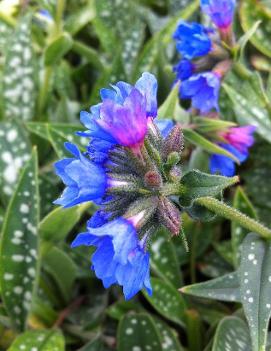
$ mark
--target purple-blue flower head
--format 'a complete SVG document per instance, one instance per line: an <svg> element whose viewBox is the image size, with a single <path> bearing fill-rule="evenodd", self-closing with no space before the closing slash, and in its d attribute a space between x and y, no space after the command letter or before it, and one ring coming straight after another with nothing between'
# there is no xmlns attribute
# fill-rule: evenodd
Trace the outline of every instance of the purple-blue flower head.
<svg viewBox="0 0 271 351"><path fill-rule="evenodd" d="M143 141L147 131L148 118L155 118L157 114L157 82L155 77L149 73L143 73L142 77L138 80L134 86L124 82L119 82L110 89L102 89L100 93L102 101L101 103L91 108L91 113L85 112L81 112L81 121L89 130L79 134L84 136L97 138L105 140L111 143L134 148L138 147Z"/></svg>
<svg viewBox="0 0 271 351"><path fill-rule="evenodd" d="M176 47L178 51L182 56L185 59L191 60L197 57L203 56L209 53L212 47L212 42L208 35L208 31L205 27L200 24L196 23L189 23L181 21L178 26L173 36L176 42Z"/></svg>
<svg viewBox="0 0 271 351"><path fill-rule="evenodd" d="M231 25L233 20L236 3L236 1L234 0L201 0L201 5L202 11L208 15L209 15L213 22L219 29L223 30L227 30Z"/></svg>
<svg viewBox="0 0 271 351"><path fill-rule="evenodd" d="M55 163L55 169L56 173L62 180L66 186L66 187L61 197L53 203L61 205L64 207L69 207L84 202L98 199L104 196L107 184L107 179L105 171L102 167L92 162L82 155L82 154L76 146L70 143L66 143L65 146L70 153L74 155L74 158L69 158L63 159Z"/></svg>
<svg viewBox="0 0 271 351"><path fill-rule="evenodd" d="M145 251L144 242L139 241L137 232L135 227L129 220L120 217L110 222L106 223L94 228L90 226L93 223L88 223L88 233L79 234L73 242L71 247L76 247L82 245L90 246L91 245L96 247L96 250L92 257L92 266L97 277L102 280L104 287L107 288L116 283L122 286L124 295L127 300L133 297L139 291L144 287L151 296L152 290L150 282L150 273L149 254ZM99 221L96 216L95 222ZM102 224L104 219L99 220Z"/></svg>
<svg viewBox="0 0 271 351"><path fill-rule="evenodd" d="M180 89L181 98L186 99L191 99L193 107L200 110L201 113L205 114L209 112L213 109L219 110L218 101L219 97L220 83L221 78L218 74L211 72L204 72L191 76L189 79L182 82Z"/></svg>
<svg viewBox="0 0 271 351"><path fill-rule="evenodd" d="M186 59L181 59L178 64L174 66L173 71L176 72L176 79L182 81L187 79L191 77L193 74L195 70L195 65L190 61Z"/></svg>

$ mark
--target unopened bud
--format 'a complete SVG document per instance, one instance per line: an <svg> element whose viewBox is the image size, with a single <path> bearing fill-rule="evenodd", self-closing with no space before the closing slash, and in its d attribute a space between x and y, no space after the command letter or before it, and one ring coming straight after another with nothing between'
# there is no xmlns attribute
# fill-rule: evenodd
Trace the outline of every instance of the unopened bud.
<svg viewBox="0 0 271 351"><path fill-rule="evenodd" d="M214 73L221 78L222 78L229 72L232 67L233 62L230 60L224 60L216 65L213 70Z"/></svg>
<svg viewBox="0 0 271 351"><path fill-rule="evenodd" d="M147 187L153 189L159 189L162 184L162 180L161 176L158 172L154 171L149 171L145 174L144 178L144 182Z"/></svg>
<svg viewBox="0 0 271 351"><path fill-rule="evenodd" d="M183 136L182 132L181 127L177 124L171 131L170 133L164 141L163 143L162 152L164 159L167 159L168 155L174 152L180 153L182 151L183 147Z"/></svg>
<svg viewBox="0 0 271 351"><path fill-rule="evenodd" d="M140 228L144 226L150 219L156 211L157 207L157 197L144 197L146 198L141 198L135 201L131 204L127 210L124 215L125 218L133 224L136 228Z"/></svg>
<svg viewBox="0 0 271 351"><path fill-rule="evenodd" d="M181 219L180 212L176 206L170 201L165 197L161 197L160 199L159 197L158 208L158 214L160 222L173 234L171 235L178 235L180 231L181 225Z"/></svg>
<svg viewBox="0 0 271 351"><path fill-rule="evenodd" d="M182 172L181 167L177 166L175 166L170 170L169 175L170 179L172 182L176 182L181 180L182 176Z"/></svg>

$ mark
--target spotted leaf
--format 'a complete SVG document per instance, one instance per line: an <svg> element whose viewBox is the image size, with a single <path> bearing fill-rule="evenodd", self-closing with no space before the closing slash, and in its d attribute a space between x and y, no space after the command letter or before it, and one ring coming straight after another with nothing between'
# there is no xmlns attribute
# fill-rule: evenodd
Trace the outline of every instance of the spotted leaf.
<svg viewBox="0 0 271 351"><path fill-rule="evenodd" d="M35 63L31 40L31 16L28 15L19 22L14 34L10 38L7 43L7 48L5 60L6 62L3 73L3 84L2 88L3 100L3 112L5 117L9 118L13 117L22 120L29 120L34 117L36 89L35 70Z"/></svg>
<svg viewBox="0 0 271 351"><path fill-rule="evenodd" d="M222 319L217 328L212 349L212 351L251 351L251 344L249 332L248 328L245 322L239 318L235 317L226 317Z"/></svg>
<svg viewBox="0 0 271 351"><path fill-rule="evenodd" d="M170 237L166 229L161 228L156 234L155 238L152 242L151 247L151 264L152 268L159 276L167 281L173 285L173 286L178 287L182 284L182 278L174 246L170 240Z"/></svg>
<svg viewBox="0 0 271 351"><path fill-rule="evenodd" d="M239 225L237 222L232 222L231 225L231 240L233 252L234 253L233 257L235 265L237 268L239 266L240 256L240 250L241 244L243 240L248 233L248 230ZM235 194L233 202L233 207L250 217L253 218L257 219L257 216L252 204L251 203L243 189L240 187L238 187Z"/></svg>
<svg viewBox="0 0 271 351"><path fill-rule="evenodd" d="M7 200L12 194L16 186L18 179L20 171L26 161L30 158L31 150L30 144L25 131L19 123L14 121L12 122L4 122L0 123L0 170L1 168L0 177L0 192L2 195L2 199Z"/></svg>
<svg viewBox="0 0 271 351"><path fill-rule="evenodd" d="M153 291L153 295L150 297L147 293L143 292L145 296L151 305L164 317L182 326L184 325L184 318L185 302L181 295L177 291L172 285L166 282L156 278L153 278L152 281Z"/></svg>
<svg viewBox="0 0 271 351"><path fill-rule="evenodd" d="M65 351L65 342L63 336L60 332L55 330L54 331L46 330L48 331L38 330L33 331L28 331L18 336L12 344L7 351Z"/></svg>
<svg viewBox="0 0 271 351"><path fill-rule="evenodd" d="M239 277L236 271L235 272L206 282L195 284L182 288L181 291L183 293L199 297L219 300L224 301L232 301L239 302L241 299L240 294Z"/></svg>
<svg viewBox="0 0 271 351"><path fill-rule="evenodd" d="M22 330L26 326L27 318L31 307L31 303L35 290L38 267L38 243L37 230L39 219L39 200L37 170L37 152L34 150L30 159L23 169L18 185L10 202L4 220L3 229L1 237L0 254L0 283L2 296L4 305L11 320L16 328Z"/></svg>
<svg viewBox="0 0 271 351"><path fill-rule="evenodd" d="M265 351L266 349L268 326L271 313L271 299L270 295L271 283L271 244L261 239L255 234L250 233L245 239L242 245L241 262L239 276L240 274L240 288L241 298L246 317L249 325L252 342L252 351Z"/></svg>
<svg viewBox="0 0 271 351"><path fill-rule="evenodd" d="M152 318L149 315L141 313L143 314L134 314L124 316L119 325L118 330L118 351L125 351L129 350L134 351L162 351L162 341L158 331Z"/></svg>

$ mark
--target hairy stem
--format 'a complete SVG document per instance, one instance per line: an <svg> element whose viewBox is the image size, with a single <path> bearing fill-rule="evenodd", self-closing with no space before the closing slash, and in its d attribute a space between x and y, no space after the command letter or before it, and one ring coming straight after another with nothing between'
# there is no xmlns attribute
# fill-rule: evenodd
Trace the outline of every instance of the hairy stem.
<svg viewBox="0 0 271 351"><path fill-rule="evenodd" d="M266 239L271 239L271 230L255 220L249 217L235 209L216 199L211 197L202 197L195 201L197 204L205 207L209 210L217 214L218 215L230 220L236 222L245 228L260 235L262 237Z"/></svg>

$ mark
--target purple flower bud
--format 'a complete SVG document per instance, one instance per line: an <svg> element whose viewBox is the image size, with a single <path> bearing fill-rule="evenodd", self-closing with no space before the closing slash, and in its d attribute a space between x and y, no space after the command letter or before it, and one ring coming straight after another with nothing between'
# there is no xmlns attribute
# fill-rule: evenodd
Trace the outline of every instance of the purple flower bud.
<svg viewBox="0 0 271 351"><path fill-rule="evenodd" d="M246 126L230 128L227 132L224 132L220 133L220 137L221 135L228 143L234 147L239 151L242 153L247 153L248 148L250 148L254 143L254 139L253 135L256 130L256 127L252 125L248 125Z"/></svg>
<svg viewBox="0 0 271 351"><path fill-rule="evenodd" d="M200 24L196 23L188 23L181 21L178 26L173 36L176 41L176 45L178 52L180 52L183 58L190 60L196 57L203 56L209 53L210 49L211 51L212 44L211 40L208 35L208 31L205 27Z"/></svg>
<svg viewBox="0 0 271 351"><path fill-rule="evenodd" d="M181 98L186 99L192 99L192 107L199 109L201 113L205 114L209 112L214 108L217 110L219 110L218 102L220 86L220 76L213 72L206 72L198 74L192 76L187 80L182 83L180 90Z"/></svg>
<svg viewBox="0 0 271 351"><path fill-rule="evenodd" d="M158 214L160 222L173 234L171 235L178 235L180 231L181 225L181 217L180 212L174 204L165 197L161 197L159 198L158 207Z"/></svg>
<svg viewBox="0 0 271 351"><path fill-rule="evenodd" d="M201 0L201 7L203 12L210 16L210 17L215 25L219 28L223 30L226 30L231 26L233 19L236 4L236 0Z"/></svg>

